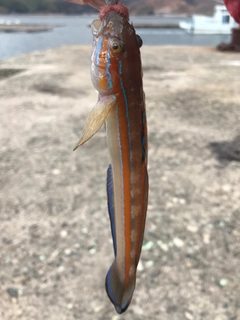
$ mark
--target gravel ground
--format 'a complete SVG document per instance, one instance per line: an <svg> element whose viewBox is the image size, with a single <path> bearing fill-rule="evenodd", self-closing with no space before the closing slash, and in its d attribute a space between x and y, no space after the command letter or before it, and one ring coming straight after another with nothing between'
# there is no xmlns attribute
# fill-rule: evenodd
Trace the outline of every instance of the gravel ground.
<svg viewBox="0 0 240 320"><path fill-rule="evenodd" d="M0 63L0 256L0 320L69 320L73 319L94 320L200 320L240 320L240 227L240 55L232 53L220 53L211 48L181 47L144 47L142 51L149 134L149 160L150 194L148 214L143 250L139 266L136 291L131 305L124 315L118 316L105 293L104 285L106 273L113 259L113 254L108 217L105 185L107 168L109 163L104 129L80 149L71 152L78 140L87 115L97 100L97 94L91 85L89 70L91 47L74 46L56 49L7 60Z"/></svg>

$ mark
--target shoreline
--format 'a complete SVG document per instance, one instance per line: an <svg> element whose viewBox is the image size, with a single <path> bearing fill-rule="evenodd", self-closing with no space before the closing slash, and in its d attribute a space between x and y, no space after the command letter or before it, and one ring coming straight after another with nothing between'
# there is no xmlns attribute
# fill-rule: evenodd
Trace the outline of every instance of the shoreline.
<svg viewBox="0 0 240 320"><path fill-rule="evenodd" d="M77 16L75 17L84 16L95 16L99 14L96 10L96 13L92 12L94 13L86 14L88 13L80 14L68 14L56 13L52 13L46 14L42 13L0 13L0 17L3 16L12 16L16 15L21 16L34 16L41 17L45 16L47 17L51 16L56 17L61 16L59 17L72 16ZM152 18L150 17L157 18L155 17L163 18L167 18L165 19L172 18L187 18L192 16L188 14L164 14L144 15L136 15L130 14L130 18L132 17L136 18L137 17L143 17Z"/></svg>
<svg viewBox="0 0 240 320"><path fill-rule="evenodd" d="M84 51L87 47L89 50L89 62L90 60L90 54L92 46L92 45L87 44L84 44L80 45L73 45L65 46L67 45L57 47L55 48L51 48L39 51L35 51L28 53L10 57L0 60L0 70L5 67L8 63L8 61L12 63L15 61L19 60L24 61L30 60L36 57L42 57L46 55L51 52L56 52L60 51L65 49L65 50L69 49L70 51L74 48L78 47L80 51L80 49L84 49ZM179 45L174 45L170 44L172 45L144 45L142 48L141 52L145 49L150 50L154 50L154 48L159 49L157 48L167 49L183 51L187 50L191 53L192 52L220 52L213 46L199 46ZM226 56L229 52L225 52Z"/></svg>
<svg viewBox="0 0 240 320"><path fill-rule="evenodd" d="M38 57L41 58L50 54L57 54L63 50L73 50L78 47L79 52L83 50L83 51L87 51L86 57L88 58L88 62L90 63L90 56L92 45L88 44L83 44L81 45L72 45L66 46L66 45L39 51L35 51L28 53L10 57L0 60L0 73L5 71L8 67L9 63L11 65L18 61L22 61L24 65L28 63L25 62L37 59ZM150 51L155 49L159 50L160 48L163 50L169 50L167 49L181 51L185 52L186 50L193 53L197 52L210 53L208 52L217 53L219 52L216 47L212 46L199 46L179 45L181 46L175 45L166 45L160 46L148 45L144 45L141 50L141 56L145 50ZM10 73L16 69L11 67ZM231 52L226 52L223 54L227 55ZM17 72L19 68L16 68Z"/></svg>
<svg viewBox="0 0 240 320"><path fill-rule="evenodd" d="M74 48L84 49L89 48L89 52L92 52L91 51L92 45L88 44L81 44L79 45L65 45L53 48L49 48L44 50L35 51L10 57L0 60L0 69L9 61L14 61L19 59L22 60L27 60L37 56L41 57L48 54L50 52L57 52L66 49L72 50ZM215 46L202 46L176 45L170 44L168 45L143 45L141 52L145 49L150 49L150 50L155 48L170 49L183 50L183 51L187 49L190 53L191 51L206 52L219 52L216 48ZM90 53L89 54L89 62L90 60ZM226 55L229 52L225 52Z"/></svg>
<svg viewBox="0 0 240 320"><path fill-rule="evenodd" d="M0 24L0 32L5 33L19 33L17 32L24 33L30 33L47 32L52 30L55 28L60 27L64 27L64 25L53 25L35 24L11 24L7 25L3 24Z"/></svg>
<svg viewBox="0 0 240 320"><path fill-rule="evenodd" d="M7 33L12 33L23 32L30 33L45 32L53 30L55 28L59 27L63 27L66 25L55 25L35 24L27 24L17 23L13 22L13 23L9 22L9 24L0 23L0 32ZM133 23L134 26L137 30L137 28L146 29L180 29L179 24L177 23L141 23L135 22L137 23ZM87 26L89 27L92 25L88 24Z"/></svg>

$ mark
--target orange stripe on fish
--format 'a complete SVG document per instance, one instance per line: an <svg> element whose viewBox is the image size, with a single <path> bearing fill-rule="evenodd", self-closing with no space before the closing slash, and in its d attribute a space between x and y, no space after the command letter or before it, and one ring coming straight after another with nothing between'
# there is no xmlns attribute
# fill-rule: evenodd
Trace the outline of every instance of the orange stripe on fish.
<svg viewBox="0 0 240 320"><path fill-rule="evenodd" d="M106 291L118 313L124 312L130 304L135 287L136 277L136 271L140 256L142 245L148 201L147 145L147 128L145 106L145 99L142 84L142 70L140 52L139 48L142 44L141 38L137 36L133 27L128 20L128 12L125 6L113 5L103 9L100 15L102 21L96 20L92 23L93 43L91 73L92 81L99 94L99 100L88 117L80 140L76 148L91 138L106 121L106 128L110 162L107 175L107 185L108 205L114 249L115 259L106 277Z"/></svg>

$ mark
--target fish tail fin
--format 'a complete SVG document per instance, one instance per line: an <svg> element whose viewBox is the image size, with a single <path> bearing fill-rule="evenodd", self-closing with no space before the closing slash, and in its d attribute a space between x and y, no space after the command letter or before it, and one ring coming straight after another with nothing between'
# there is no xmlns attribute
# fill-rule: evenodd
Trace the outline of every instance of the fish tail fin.
<svg viewBox="0 0 240 320"><path fill-rule="evenodd" d="M134 273L134 275L129 278L129 281L125 284L121 277L118 266L116 260L115 260L109 270L106 277L105 287L109 298L115 307L116 311L120 314L126 311L131 302L133 294L135 288L136 278L136 273Z"/></svg>

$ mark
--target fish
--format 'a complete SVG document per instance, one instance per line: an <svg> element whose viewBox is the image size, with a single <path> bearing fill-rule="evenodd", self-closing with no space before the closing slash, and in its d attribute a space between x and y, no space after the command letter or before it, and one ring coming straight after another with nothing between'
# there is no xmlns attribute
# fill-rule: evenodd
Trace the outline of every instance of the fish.
<svg viewBox="0 0 240 320"><path fill-rule="evenodd" d="M91 63L91 74L92 82L99 94L98 101L86 120L80 140L74 150L86 143L105 123L110 162L107 172L107 199L111 230L113 241L114 260L106 276L105 285L107 294L119 314L125 312L130 304L135 289L137 268L140 257L144 234L148 200L148 193L149 187L147 165L148 151L147 122L145 104L145 95L143 89L142 69L140 49L143 40L137 35L133 26L129 21L129 14L127 6L116 4L111 6L104 6L100 13L100 19L94 20L91 25L93 40Z"/></svg>
<svg viewBox="0 0 240 320"><path fill-rule="evenodd" d="M224 0L224 2L228 10L231 15L235 20L236 22L240 24L240 0Z"/></svg>

